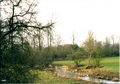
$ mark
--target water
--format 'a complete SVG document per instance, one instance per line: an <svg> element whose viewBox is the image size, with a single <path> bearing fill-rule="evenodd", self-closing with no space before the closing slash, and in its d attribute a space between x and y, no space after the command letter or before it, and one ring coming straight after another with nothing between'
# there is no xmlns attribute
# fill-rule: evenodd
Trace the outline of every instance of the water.
<svg viewBox="0 0 120 84"><path fill-rule="evenodd" d="M108 84L112 83L116 84L120 84L120 82L116 82L102 79L94 78L87 75L89 74L87 74L83 72L83 74L85 74L85 77L81 77L77 75L73 72L69 70L64 70L60 68L56 68L55 71L56 73L57 71L57 75L61 76L65 77L63 76L74 78L79 78L83 80L89 80L93 82L99 82L100 84L100 82ZM79 71L79 73L80 73L80 72Z"/></svg>

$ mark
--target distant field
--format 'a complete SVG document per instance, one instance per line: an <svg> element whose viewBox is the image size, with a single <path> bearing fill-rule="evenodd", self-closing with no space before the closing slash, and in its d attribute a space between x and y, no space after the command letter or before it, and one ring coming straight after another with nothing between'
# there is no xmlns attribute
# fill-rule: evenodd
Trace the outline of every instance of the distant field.
<svg viewBox="0 0 120 84"><path fill-rule="evenodd" d="M104 66L104 68L102 69L114 71L117 72L119 72L119 56L117 57L109 57L103 58L101 62L100 63L101 66ZM54 61L53 64L62 65L75 65L74 61L67 60L65 61ZM87 59L83 61L79 64L83 65L87 65L88 61ZM94 65L92 62L91 60L91 64Z"/></svg>

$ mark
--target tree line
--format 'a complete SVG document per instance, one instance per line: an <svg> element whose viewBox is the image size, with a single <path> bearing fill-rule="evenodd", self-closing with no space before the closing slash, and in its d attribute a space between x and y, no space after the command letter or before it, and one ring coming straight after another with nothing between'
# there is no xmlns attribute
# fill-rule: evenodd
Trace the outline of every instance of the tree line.
<svg viewBox="0 0 120 84"><path fill-rule="evenodd" d="M105 38L105 42L102 42L102 41L97 41L97 39L95 38L94 33L92 30L90 30L88 31L88 35L87 38L84 40L84 42L82 43L82 46L80 47L77 44L76 45L74 44L75 43L74 41L75 41L75 36L74 33L72 34L72 42L73 43L72 46L74 46L75 48L72 48L72 51L71 52L72 52L72 54L68 54L67 58L68 57L68 59L70 59L70 60L74 60L75 64L77 65L80 64L81 61L83 61L84 59L88 59L88 67L90 65L90 62L92 60L96 66L99 66L100 65L100 62L102 60L103 57L114 57L114 56L119 56L119 42L115 43L115 36L113 35L111 37L107 37ZM77 50L75 46L77 45L78 47L77 47ZM111 43L111 40L112 40L112 43Z"/></svg>

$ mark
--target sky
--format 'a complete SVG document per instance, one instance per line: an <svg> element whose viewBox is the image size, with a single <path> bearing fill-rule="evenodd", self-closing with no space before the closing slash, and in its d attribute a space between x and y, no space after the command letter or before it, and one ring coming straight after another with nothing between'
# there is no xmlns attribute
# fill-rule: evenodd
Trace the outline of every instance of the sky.
<svg viewBox="0 0 120 84"><path fill-rule="evenodd" d="M98 41L104 41L106 36L110 37L111 35L115 35L115 38L118 43L118 36L120 36L120 0L40 0L39 4L38 5L38 10L39 12L38 19L44 23L48 22L52 17L52 13L53 15L53 21L56 21L57 23L54 28L55 32L59 33L62 39L62 44L70 44L72 43L72 39L71 39L73 31L74 33L75 31L75 38L76 36L75 43L79 44L78 45L82 44L82 43L87 37L88 30L90 30L91 29L94 33L95 36Z"/></svg>

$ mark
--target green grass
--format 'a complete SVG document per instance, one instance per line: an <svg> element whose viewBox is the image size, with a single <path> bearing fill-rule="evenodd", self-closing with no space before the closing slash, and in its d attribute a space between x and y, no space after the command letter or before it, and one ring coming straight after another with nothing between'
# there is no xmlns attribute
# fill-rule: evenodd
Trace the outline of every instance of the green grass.
<svg viewBox="0 0 120 84"><path fill-rule="evenodd" d="M53 64L58 65L74 65L75 64L74 61L66 60L64 61L54 61Z"/></svg>
<svg viewBox="0 0 120 84"><path fill-rule="evenodd" d="M54 84L59 83L84 83L86 82L77 81L69 79L61 78L53 75L46 71L38 71L38 77L34 83L56 83ZM30 72L37 73L36 71L32 71Z"/></svg>
<svg viewBox="0 0 120 84"><path fill-rule="evenodd" d="M53 64L56 65L75 65L74 61L69 60L65 60L63 61L54 61ZM79 63L82 65L87 65L87 61L88 62L86 58L85 60Z"/></svg>
<svg viewBox="0 0 120 84"><path fill-rule="evenodd" d="M102 68L105 70L109 70L117 72L119 72L119 57L106 57L105 59L104 57L100 63L101 66L105 66ZM74 61L67 60L65 61L54 61L53 64L58 65L75 65ZM82 65L87 65L88 61L86 58L85 60L80 63ZM94 65L92 62L91 60L91 65Z"/></svg>
<svg viewBox="0 0 120 84"><path fill-rule="evenodd" d="M102 66L106 66L102 69L114 71L116 72L119 72L119 57L109 57L105 58L102 60L100 64Z"/></svg>

